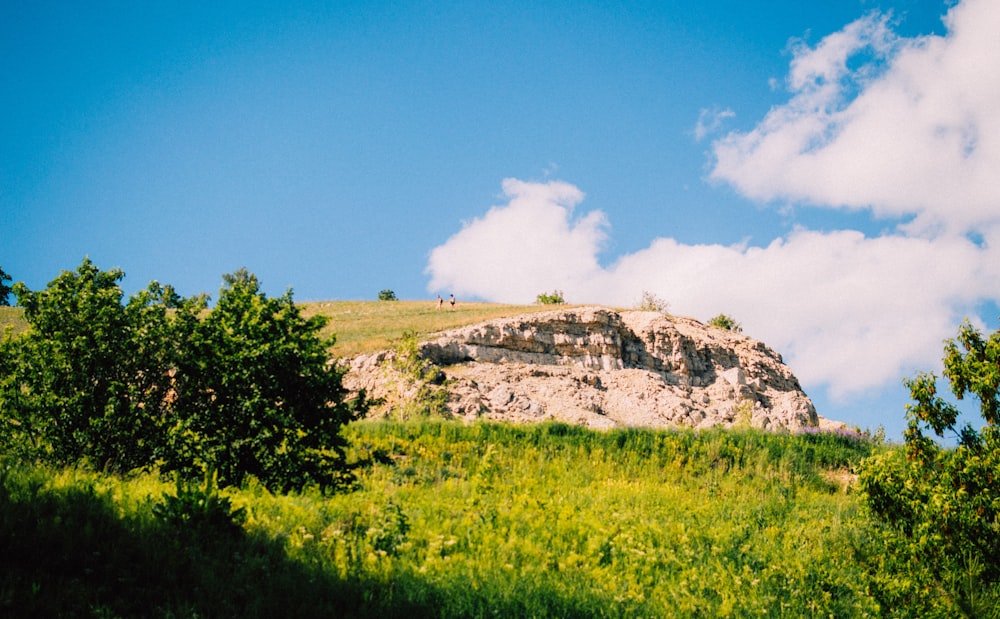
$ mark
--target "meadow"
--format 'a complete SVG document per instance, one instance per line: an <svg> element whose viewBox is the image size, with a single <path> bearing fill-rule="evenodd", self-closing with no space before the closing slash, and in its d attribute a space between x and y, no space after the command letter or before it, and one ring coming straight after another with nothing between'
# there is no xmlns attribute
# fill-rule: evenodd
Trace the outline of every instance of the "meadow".
<svg viewBox="0 0 1000 619"><path fill-rule="evenodd" d="M209 459L203 484L161 473L168 468L161 459L114 475L87 457L50 465L53 446L21 425L46 422L59 439L59 406L36 418L27 398L30 372L0 376L6 402L23 416L0 414L6 437L26 436L29 446L10 439L0 457L0 616L49 617L989 617L1000 615L1000 528L996 514L996 453L992 425L980 437L966 430L961 449L939 451L917 433L904 447L856 431L767 433L747 428L708 431L619 429L603 432L557 423L526 425L458 421L428 416L346 421L337 428L347 447L341 462L355 475L351 486L327 493L308 483L286 491L250 474L221 484ZM304 315L325 314L337 339L332 354L345 356L391 347L441 330L549 307L464 304L438 310L432 301L299 303ZM0 308L0 329L17 334L32 333L19 308ZM296 460L266 449L272 470L293 469ZM263 339L236 369L272 349L273 339ZM212 387L211 395L231 384L257 383L236 378ZM101 438L100 425L79 428ZM0 360L23 372L35 367Z"/></svg>
<svg viewBox="0 0 1000 619"><path fill-rule="evenodd" d="M253 481L222 493L239 518L165 519L164 496L174 494L173 484L151 473L115 478L79 469L49 470L5 461L0 471L1 608L25 616L298 617L562 617L877 616L880 608L866 591L865 569L856 552L863 540L858 504L850 489L851 472L876 446L868 440L838 434L767 434L754 431L671 432L640 430L597 432L560 424L520 426L427 420L406 423L357 421L346 430L357 456L371 459L352 491L327 497L313 491L274 496Z"/></svg>

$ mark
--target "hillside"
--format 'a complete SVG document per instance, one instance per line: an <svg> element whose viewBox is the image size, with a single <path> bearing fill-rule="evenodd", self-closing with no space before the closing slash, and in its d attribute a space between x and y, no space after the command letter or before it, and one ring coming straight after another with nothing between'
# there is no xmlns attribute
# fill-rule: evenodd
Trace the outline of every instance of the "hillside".
<svg viewBox="0 0 1000 619"><path fill-rule="evenodd" d="M489 320L474 325L414 338L425 341L411 343L412 350L385 350L352 358L346 385L355 390L363 389L384 402L381 414L399 416L427 402L441 413L473 420L483 418L516 422L553 420L601 429L616 427L647 427L651 428L737 426L790 430L821 425L816 409L778 353L752 338L691 319L647 311L562 306L554 309Z"/></svg>

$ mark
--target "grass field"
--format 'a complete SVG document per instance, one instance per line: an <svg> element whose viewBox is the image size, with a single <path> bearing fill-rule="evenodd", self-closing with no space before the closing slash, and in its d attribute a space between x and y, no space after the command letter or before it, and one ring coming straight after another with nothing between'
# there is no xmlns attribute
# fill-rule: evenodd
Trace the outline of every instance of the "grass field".
<svg viewBox="0 0 1000 619"><path fill-rule="evenodd" d="M346 429L359 454L377 455L378 464L362 469L356 490L326 498L313 491L273 496L253 481L224 495L244 516L236 529L216 514L175 522L156 515L164 493L173 493L172 484L146 472L123 479L72 469L57 471L0 461L0 616L189 617L858 617L879 615L879 607L866 591L865 567L855 552L865 541L856 498L841 482L874 445L837 434L787 435L741 432L592 431L559 424L520 426L427 420L407 423L359 422ZM206 513L201 502L190 513Z"/></svg>

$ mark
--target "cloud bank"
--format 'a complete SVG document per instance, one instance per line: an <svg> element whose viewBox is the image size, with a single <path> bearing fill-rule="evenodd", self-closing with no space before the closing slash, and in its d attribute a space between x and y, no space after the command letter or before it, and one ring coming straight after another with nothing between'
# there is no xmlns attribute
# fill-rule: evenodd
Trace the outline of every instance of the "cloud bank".
<svg viewBox="0 0 1000 619"><path fill-rule="evenodd" d="M945 19L947 35L902 39L892 34L887 17L873 13L824 38L815 47L797 46L787 81L789 102L773 109L752 130L727 134L713 143L712 181L729 184L752 201L804 204L834 209L869 209L874 216L904 222L874 239L854 230L823 232L799 228L763 247L683 244L669 238L654 239L649 247L602 266L597 258L607 237L608 223L602 212L576 213L585 196L576 186L561 182L531 183L508 178L502 183L506 201L467 225L429 255L430 289L504 302L531 302L538 293L561 288L569 301L633 306L644 289L669 300L671 311L705 320L723 311L742 321L746 332L781 351L807 388L824 387L837 399L897 381L915 368L935 367L940 357L942 340L953 335L958 321L985 300L1000 302L1000 74L1000 5L990 0L966 0L951 9ZM702 138L714 120L702 115L694 131Z"/></svg>

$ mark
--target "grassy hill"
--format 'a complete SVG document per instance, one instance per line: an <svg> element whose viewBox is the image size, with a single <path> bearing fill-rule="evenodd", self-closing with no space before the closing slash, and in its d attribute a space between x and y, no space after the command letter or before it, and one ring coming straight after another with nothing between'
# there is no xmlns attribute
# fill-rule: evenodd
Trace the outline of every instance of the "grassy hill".
<svg viewBox="0 0 1000 619"><path fill-rule="evenodd" d="M324 331L325 335L336 334L337 342L333 350L337 356L349 356L389 348L407 332L411 332L420 337L436 332L473 324L491 319L554 309L552 305L510 305L487 303L458 303L453 311L446 303L444 309L438 310L434 301L337 301L333 302L313 302L300 304L306 316L321 314L330 318L330 322Z"/></svg>
<svg viewBox="0 0 1000 619"><path fill-rule="evenodd" d="M510 305L487 303L458 303L453 311L447 306L439 311L434 301L331 301L327 302L310 302L299 304L306 316L321 314L331 319L324 331L324 335L336 335L337 342L332 351L336 356L349 356L389 348L408 331L421 336L496 318L554 309L552 305ZM16 335L29 329L21 308L0 307L0 333L9 325Z"/></svg>

